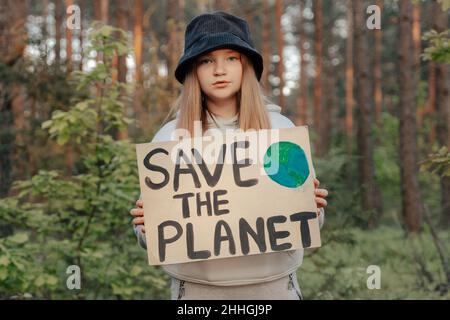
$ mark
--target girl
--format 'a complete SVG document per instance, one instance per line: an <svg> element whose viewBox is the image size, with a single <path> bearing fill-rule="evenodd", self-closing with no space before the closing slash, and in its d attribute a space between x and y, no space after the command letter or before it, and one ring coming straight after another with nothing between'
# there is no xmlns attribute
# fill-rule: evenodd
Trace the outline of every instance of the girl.
<svg viewBox="0 0 450 320"><path fill-rule="evenodd" d="M243 19L224 12L214 12L200 15L194 18L187 27L185 35L185 48L174 75L183 86L182 91L173 109L178 111L176 119L169 122L157 132L152 142L172 140L171 133L179 127L194 132L194 121L201 121L203 132L210 128L229 129L240 128L244 130L295 127L292 122L280 114L281 107L269 103L263 96L259 83L263 69L263 59L254 47L247 24ZM171 299L302 299L296 276L296 270L302 264L303 250L294 250L238 257L167 265L162 267L172 277L171 288ZM143 202L138 199L136 208L130 210L140 246L146 248L143 212ZM319 189L319 180L314 180L320 227L324 220L324 208L327 204L326 197L328 193L326 189Z"/></svg>

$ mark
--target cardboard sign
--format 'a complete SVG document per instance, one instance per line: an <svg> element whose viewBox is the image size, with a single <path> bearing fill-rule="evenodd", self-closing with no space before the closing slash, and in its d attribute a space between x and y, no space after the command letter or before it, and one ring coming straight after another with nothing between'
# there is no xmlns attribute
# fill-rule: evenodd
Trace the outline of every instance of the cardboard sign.
<svg viewBox="0 0 450 320"><path fill-rule="evenodd" d="M319 247L321 243L314 191L314 170L311 157L308 130L306 126L292 128L238 132L156 143L136 144L141 194L144 205L144 215L148 257L150 265L161 265L240 256L313 247Z"/></svg>

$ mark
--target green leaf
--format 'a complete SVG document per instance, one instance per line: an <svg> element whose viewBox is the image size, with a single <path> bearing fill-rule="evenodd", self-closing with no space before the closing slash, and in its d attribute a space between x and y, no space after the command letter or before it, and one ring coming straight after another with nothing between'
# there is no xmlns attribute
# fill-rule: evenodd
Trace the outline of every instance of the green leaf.
<svg viewBox="0 0 450 320"><path fill-rule="evenodd" d="M38 276L35 280L35 282L34 282L37 287L40 287L44 285L46 281L45 282L45 278L44 275L42 275Z"/></svg>
<svg viewBox="0 0 450 320"><path fill-rule="evenodd" d="M43 122L41 126L41 128L45 130L46 129L47 129L52 125L53 121L52 120L48 120L44 122Z"/></svg>
<svg viewBox="0 0 450 320"><path fill-rule="evenodd" d="M9 258L5 255L3 256L1 256L0 259L0 266L3 265L5 266L9 264Z"/></svg>
<svg viewBox="0 0 450 320"><path fill-rule="evenodd" d="M69 139L69 135L66 133L62 133L58 135L57 139L57 143L61 146L65 144Z"/></svg>
<svg viewBox="0 0 450 320"><path fill-rule="evenodd" d="M450 0L438 0L438 1L441 5L442 6L442 10L445 11L449 9L450 7Z"/></svg>
<svg viewBox="0 0 450 320"><path fill-rule="evenodd" d="M58 278L52 275L48 275L46 278L46 283L51 286L55 286L58 282Z"/></svg>
<svg viewBox="0 0 450 320"><path fill-rule="evenodd" d="M27 241L28 239L28 235L24 232L19 232L21 233L17 233L12 236L9 237L8 240L14 243L21 244Z"/></svg>
<svg viewBox="0 0 450 320"><path fill-rule="evenodd" d="M0 269L0 281L2 281L6 279L7 279L8 275L8 273L7 269L1 268Z"/></svg>
<svg viewBox="0 0 450 320"><path fill-rule="evenodd" d="M133 266L130 272L130 275L133 277L135 277L142 273L143 269L141 267L134 265L136 266Z"/></svg>

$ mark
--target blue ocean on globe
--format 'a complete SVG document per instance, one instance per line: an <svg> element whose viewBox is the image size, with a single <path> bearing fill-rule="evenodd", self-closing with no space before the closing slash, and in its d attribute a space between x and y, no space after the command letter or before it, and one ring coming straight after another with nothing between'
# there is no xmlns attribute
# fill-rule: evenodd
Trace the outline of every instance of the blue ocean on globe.
<svg viewBox="0 0 450 320"><path fill-rule="evenodd" d="M308 162L304 150L298 145L288 141L278 141L280 142L273 143L267 150L264 157L264 168L267 174L272 180L281 185L290 188L296 188L304 184L310 174ZM273 169L278 165L278 171ZM274 165L274 168L270 168Z"/></svg>

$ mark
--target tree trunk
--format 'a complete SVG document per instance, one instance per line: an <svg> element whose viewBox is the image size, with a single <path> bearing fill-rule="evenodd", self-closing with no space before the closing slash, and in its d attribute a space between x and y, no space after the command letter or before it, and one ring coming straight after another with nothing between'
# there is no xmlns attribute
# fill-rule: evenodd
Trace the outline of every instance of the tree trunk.
<svg viewBox="0 0 450 320"><path fill-rule="evenodd" d="M305 4L304 0L300 0L299 3L300 18L298 21L298 25L299 41L298 45L300 57L300 76L299 74L300 82L300 88L298 97L297 102L299 119L298 117L298 125L304 125L308 124L308 118L307 101L308 97L307 86L306 64L305 55L305 39L306 35L305 30L305 19L303 13Z"/></svg>
<svg viewBox="0 0 450 320"><path fill-rule="evenodd" d="M142 108L142 75L142 48L143 26L143 4L142 0L136 0L134 3L134 42L135 64L135 81L136 85L135 94L133 101L134 117L139 121L143 121L142 117L143 113ZM138 121L137 126L141 125Z"/></svg>
<svg viewBox="0 0 450 320"><path fill-rule="evenodd" d="M108 14L109 4L109 0L95 0L93 1L94 9L94 19L98 21L101 21L106 24L108 21L109 16Z"/></svg>
<svg viewBox="0 0 450 320"><path fill-rule="evenodd" d="M270 8L267 0L263 0L263 6L262 29L262 53L264 64L264 68L262 76L262 84L268 94L270 91L270 86L269 79L270 69L269 71L270 65Z"/></svg>
<svg viewBox="0 0 450 320"><path fill-rule="evenodd" d="M382 28L373 30L375 36L374 61L374 91L375 113L375 117L377 125L381 125L382 103L382 84L381 86L382 80L381 59L382 51L381 53L382 47ZM377 4L380 8L380 10L383 10L383 1L377 0Z"/></svg>
<svg viewBox="0 0 450 320"><path fill-rule="evenodd" d="M168 72L167 89L171 99L175 99L177 85L175 77L173 76L180 54L178 50L179 46L179 36L178 34L179 30L178 26L177 13L179 10L179 0L169 0L168 2L167 17L166 24L168 40L166 56L167 56L167 68Z"/></svg>
<svg viewBox="0 0 450 320"><path fill-rule="evenodd" d="M128 11L127 4L123 1L119 1L117 4L117 10L116 15L117 23L117 27L125 31L128 31L128 19L127 21ZM117 56L115 53L114 58L114 62L117 66L116 71L117 76L116 80L122 83L126 83L127 66L126 65L126 55ZM128 138L128 131L129 130L125 129L118 132L118 139L123 140ZM128 103L122 99L124 106L124 115L128 114L126 111L127 109Z"/></svg>
<svg viewBox="0 0 450 320"><path fill-rule="evenodd" d="M230 2L232 1L226 0L215 0L214 3L214 9L216 10L220 10L229 12L230 8Z"/></svg>
<svg viewBox="0 0 450 320"><path fill-rule="evenodd" d="M66 23L64 23L66 42L66 71L69 75L72 71L72 30L67 27ZM69 140L66 146L65 158L66 168L69 175L71 175L74 161L73 148ZM66 8L73 4L73 0L65 0L65 8Z"/></svg>
<svg viewBox="0 0 450 320"><path fill-rule="evenodd" d="M314 117L313 124L314 130L317 136L315 143L316 154L319 156L322 155L322 145L320 136L322 132L322 126L320 118L322 113L322 85L321 81L322 67L322 0L317 0L313 2L314 20L314 50L315 68L314 91Z"/></svg>
<svg viewBox="0 0 450 320"><path fill-rule="evenodd" d="M400 103L399 107L400 125L400 165L401 173L402 205L403 215L405 219L405 227L408 232L416 232L420 231L422 222L422 207L421 194L417 177L418 168L417 164L416 119L416 99L415 95L417 84L414 69L415 60L414 51L414 45L412 35L412 5L410 0L399 0L400 15L399 34L399 69Z"/></svg>
<svg viewBox="0 0 450 320"><path fill-rule="evenodd" d="M54 12L55 20L55 61L58 66L60 65L60 48L61 36L62 16L62 10L63 10L61 0L55 0L54 5L55 14Z"/></svg>
<svg viewBox="0 0 450 320"><path fill-rule="evenodd" d="M64 23L65 30L66 46L66 70L69 75L72 71L72 31L69 27L68 29L66 23ZM73 0L65 0L65 4L66 8L72 5L73 5Z"/></svg>
<svg viewBox="0 0 450 320"><path fill-rule="evenodd" d="M437 116L436 127L436 132L439 145L446 146L450 149L450 100L449 96L450 84L450 67L448 63L440 62L436 62L436 112ZM450 227L450 177L441 177L441 224L446 227ZM433 2L434 20L433 28L438 32L444 32L448 27L448 14L442 10L441 4L440 4L435 1Z"/></svg>
<svg viewBox="0 0 450 320"><path fill-rule="evenodd" d="M285 100L283 92L284 84L284 63L283 59L284 43L284 38L282 30L281 19L283 12L283 0L276 0L275 4L276 6L275 21L275 26L277 34L277 44L279 60L278 63L278 78L280 79L279 86L279 104L281 108L285 108Z"/></svg>
<svg viewBox="0 0 450 320"><path fill-rule="evenodd" d="M325 71L326 78L323 85L325 89L325 103L322 110L321 123L321 134L320 132L322 154L326 154L328 152L331 142L332 124L333 114L335 81L337 76L335 68L332 63L334 56L330 49L334 43L333 33L329 31L325 37L326 70ZM325 12L326 20L326 30L333 30L334 22L333 15L334 17L334 6L333 2L329 2Z"/></svg>
<svg viewBox="0 0 450 320"><path fill-rule="evenodd" d="M23 159L24 141L24 104L23 87L19 82L11 82L0 84L0 197L7 196L11 185L12 181L16 179L23 179L25 176ZM22 57L27 44L27 33L26 26L27 8L25 0L10 0L6 1L0 1L0 62L13 72L18 72L16 68Z"/></svg>
<svg viewBox="0 0 450 320"><path fill-rule="evenodd" d="M360 0L353 0L354 41L354 65L356 80L358 123L357 137L359 158L358 162L359 172L359 182L361 186L362 206L363 211L369 213L368 227L373 228L377 226L382 213L380 193L375 181L375 173L373 155L373 144L371 134L371 116L370 107L371 103L369 81L368 60L369 54L367 41L368 37L365 19L365 3Z"/></svg>
<svg viewBox="0 0 450 320"><path fill-rule="evenodd" d="M48 0L44 0L42 4L43 9L42 16L44 23L43 22L42 33L43 53L43 60L47 65L48 63L48 48L47 44L48 32L48 26L47 22L48 16Z"/></svg>
<svg viewBox="0 0 450 320"><path fill-rule="evenodd" d="M143 5L142 0L136 0L134 8L134 43L135 63L136 67L135 74L135 81L140 85L142 81L142 69L141 71L142 65L142 31Z"/></svg>
<svg viewBox="0 0 450 320"><path fill-rule="evenodd" d="M101 19L104 23L108 23L109 17L109 0L101 0Z"/></svg>
<svg viewBox="0 0 450 320"><path fill-rule="evenodd" d="M84 30L83 25L83 14L81 14L80 21L79 39L80 43L80 62L78 67L79 71L82 71L83 69L83 64L84 54L83 45L84 41L83 34ZM83 13L86 7L86 0L79 0L79 2L80 12Z"/></svg>
<svg viewBox="0 0 450 320"><path fill-rule="evenodd" d="M415 72L420 72L420 64L421 60L420 56L421 52L421 24L420 26L421 18L421 5L420 3L417 3L413 4L413 20L412 33L414 48L414 63L417 71Z"/></svg>
<svg viewBox="0 0 450 320"><path fill-rule="evenodd" d="M350 158L352 152L353 130L353 107L354 103L353 90L353 80L354 76L353 61L353 26L352 5L351 0L349 0L347 6L347 18L348 22L346 46L346 71L345 78L346 76L345 93L345 103L346 107L345 118L345 127L346 137L347 153Z"/></svg>

